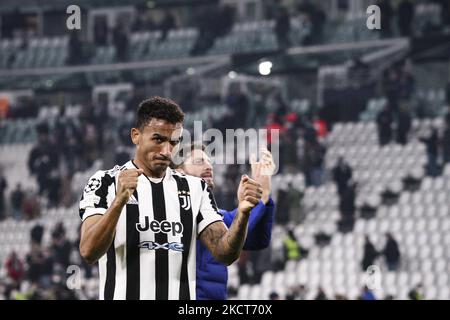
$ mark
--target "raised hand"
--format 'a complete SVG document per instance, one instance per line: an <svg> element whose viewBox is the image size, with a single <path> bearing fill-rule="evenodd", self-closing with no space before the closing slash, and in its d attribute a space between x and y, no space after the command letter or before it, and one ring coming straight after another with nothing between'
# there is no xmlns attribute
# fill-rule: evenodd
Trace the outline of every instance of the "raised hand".
<svg viewBox="0 0 450 320"><path fill-rule="evenodd" d="M256 156L254 155L251 156L250 159L252 174L253 179L261 184L263 192L261 200L265 204L269 199L271 191L271 178L275 171L275 164L273 160L272 154L264 147L261 151L262 156L259 162L256 161Z"/></svg>
<svg viewBox="0 0 450 320"><path fill-rule="evenodd" d="M246 175L242 175L240 183L238 190L238 198L239 202L238 209L242 212L246 214L250 213L251 209L257 205L261 199L262 193L263 191L260 183L250 178Z"/></svg>

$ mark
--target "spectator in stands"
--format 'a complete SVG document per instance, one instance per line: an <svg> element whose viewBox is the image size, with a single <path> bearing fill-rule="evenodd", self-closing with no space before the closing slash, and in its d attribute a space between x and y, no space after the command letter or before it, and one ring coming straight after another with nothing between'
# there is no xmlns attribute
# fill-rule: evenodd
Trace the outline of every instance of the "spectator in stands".
<svg viewBox="0 0 450 320"><path fill-rule="evenodd" d="M232 29L235 18L235 10L233 6L225 4L214 8L209 7L199 15L197 19L194 20L198 22L199 36L195 45L191 53L194 54L200 54L205 52L213 45L216 38L226 36Z"/></svg>
<svg viewBox="0 0 450 320"><path fill-rule="evenodd" d="M290 24L290 16L288 11L287 8L283 7L279 7L276 17L275 22L275 33L277 38L278 46L280 49L284 49L290 46L290 42L289 38L291 25Z"/></svg>
<svg viewBox="0 0 450 320"><path fill-rule="evenodd" d="M283 241L284 247L284 255L286 259L286 261L293 260L299 260L301 256L298 242L297 241L292 229L290 229L287 234Z"/></svg>
<svg viewBox="0 0 450 320"><path fill-rule="evenodd" d="M176 26L175 19L174 15L171 12L167 11L164 16L162 20L158 26L162 33L160 40L160 41L164 41L166 38L170 30L175 28Z"/></svg>
<svg viewBox="0 0 450 320"><path fill-rule="evenodd" d="M98 147L98 129L95 125L93 119L89 119L89 120L85 122L82 126L82 131L84 132L83 143L84 147L82 157L83 155L83 159L85 166L90 167L99 156L100 151Z"/></svg>
<svg viewBox="0 0 450 320"><path fill-rule="evenodd" d="M84 61L84 57L83 52L82 43L80 39L80 32L76 30L71 30L73 31L70 31L69 41L68 45L69 47L67 59L67 64L71 65L75 65L82 64Z"/></svg>
<svg viewBox="0 0 450 320"><path fill-rule="evenodd" d="M199 35L191 51L191 55L199 55L204 53L211 48L214 43L216 35L214 29L210 26L213 26L217 16L215 10L206 6L205 8L200 11L198 15L194 20L199 31Z"/></svg>
<svg viewBox="0 0 450 320"><path fill-rule="evenodd" d="M25 273L23 263L20 259L15 251L13 251L10 255L5 264L8 276L12 281L16 283L20 283Z"/></svg>
<svg viewBox="0 0 450 320"><path fill-rule="evenodd" d="M34 191L30 189L26 191L24 201L23 200L22 213L23 215L26 220L30 220L39 217L41 212L40 211L40 204L39 200L37 196L34 192Z"/></svg>
<svg viewBox="0 0 450 320"><path fill-rule="evenodd" d="M432 2L439 4L440 13L442 14L440 15L441 21L441 25L444 26L449 26L450 24L450 4L448 0L436 0Z"/></svg>
<svg viewBox="0 0 450 320"><path fill-rule="evenodd" d="M377 125L379 141L380 146L383 146L391 142L392 136L392 128L393 118L392 113L388 106L386 106L377 116Z"/></svg>
<svg viewBox="0 0 450 320"><path fill-rule="evenodd" d="M320 140L325 138L328 134L328 128L327 123L325 120L321 119L318 117L316 117L313 122L313 126L316 132L317 138Z"/></svg>
<svg viewBox="0 0 450 320"><path fill-rule="evenodd" d="M321 8L319 3L316 1L307 0L303 0L297 7L298 12L303 15L306 22L311 24L311 30L309 34L305 37L303 45L310 45L318 43L321 39L323 34L323 28L325 24L326 20L326 16L325 11Z"/></svg>
<svg viewBox="0 0 450 320"><path fill-rule="evenodd" d="M372 290L371 290L366 286L364 286L360 296L359 299L362 300L377 300Z"/></svg>
<svg viewBox="0 0 450 320"><path fill-rule="evenodd" d="M149 12L145 6L139 7L141 6L137 6L137 17L132 27L132 31L136 32L137 31L151 31L155 29L156 25L148 13L150 13Z"/></svg>
<svg viewBox="0 0 450 320"><path fill-rule="evenodd" d="M447 84L446 89L446 100L447 106L450 106L450 80Z"/></svg>
<svg viewBox="0 0 450 320"><path fill-rule="evenodd" d="M397 271L399 267L401 254L399 248L398 242L395 239L391 233L387 233L386 235L387 239L384 249L383 248L382 253L386 261L388 268L389 271Z"/></svg>
<svg viewBox="0 0 450 320"><path fill-rule="evenodd" d="M0 221L4 219L6 215L5 195L5 193L7 186L7 182L4 176L3 175L2 169L0 167Z"/></svg>
<svg viewBox="0 0 450 320"><path fill-rule="evenodd" d="M279 148L280 156L280 160L283 164L282 166L283 172L296 172L299 166L298 153L298 148L295 147L298 141L298 136L295 128L291 128L285 132L287 133L281 137Z"/></svg>
<svg viewBox="0 0 450 320"><path fill-rule="evenodd" d="M34 225L30 232L31 244L33 248L33 245L40 247L42 243L42 239L44 231L44 227L42 225L38 224Z"/></svg>
<svg viewBox="0 0 450 320"><path fill-rule="evenodd" d="M390 69L385 72L383 83L383 88L385 92L387 99L389 108L391 112L395 115L397 115L399 107L399 100L402 93L402 73L398 70L394 69Z"/></svg>
<svg viewBox="0 0 450 320"><path fill-rule="evenodd" d="M281 300L281 299L279 295L276 291L272 291L269 296L269 300Z"/></svg>
<svg viewBox="0 0 450 320"><path fill-rule="evenodd" d="M317 295L316 296L314 300L328 300L328 299L322 287L320 286L319 286Z"/></svg>
<svg viewBox="0 0 450 320"><path fill-rule="evenodd" d="M230 91L226 99L227 106L231 109L233 114L232 121L234 128L245 128L246 126L248 112L249 114L250 103L247 96L243 93L240 87L240 84L230 86Z"/></svg>
<svg viewBox="0 0 450 320"><path fill-rule="evenodd" d="M336 293L334 299L337 300L348 300L347 296L344 296L346 295L340 293Z"/></svg>
<svg viewBox="0 0 450 320"><path fill-rule="evenodd" d="M29 300L43 300L46 298L43 288L39 287L40 286L36 283L31 283L30 288L27 293L27 296Z"/></svg>
<svg viewBox="0 0 450 320"><path fill-rule="evenodd" d="M411 29L412 23L414 16L414 5L411 0L402 0L399 5L398 8L398 15L397 13L398 19L398 25L400 32L401 36L406 37L407 37L411 36Z"/></svg>
<svg viewBox="0 0 450 320"><path fill-rule="evenodd" d="M398 114L397 121L397 142L402 145L405 145L407 142L408 135L410 131L412 124L412 119L410 114L406 108L402 107L400 110Z"/></svg>
<svg viewBox="0 0 450 320"><path fill-rule="evenodd" d="M363 258L361 262L361 266L363 271L366 271L369 266L373 265L375 261L379 254L372 242L371 242L369 237L366 234L365 238L364 251Z"/></svg>
<svg viewBox="0 0 450 320"><path fill-rule="evenodd" d="M298 242L296 238L292 229L289 229L287 234L283 241L284 252L285 260L286 262L290 260L299 260L308 254L308 250L302 247Z"/></svg>
<svg viewBox="0 0 450 320"><path fill-rule="evenodd" d="M108 105L109 104L106 98L102 99L99 99L98 103L94 104L92 108L94 109L93 120L95 127L96 125L98 137L97 142L99 150L103 152L104 150L105 131L105 127L109 121L110 117Z"/></svg>
<svg viewBox="0 0 450 320"><path fill-rule="evenodd" d="M413 288L409 291L408 296L410 300L423 300L425 299L423 291L423 288L421 283L419 283Z"/></svg>
<svg viewBox="0 0 450 320"><path fill-rule="evenodd" d="M307 121L303 124L303 128L304 132L303 137L306 144L308 142L314 144L318 141L317 136L317 132L313 125L308 121Z"/></svg>
<svg viewBox="0 0 450 320"><path fill-rule="evenodd" d="M296 300L296 295L297 295L296 291L296 287L292 286L288 287L286 295L286 300Z"/></svg>
<svg viewBox="0 0 450 320"><path fill-rule="evenodd" d="M443 149L442 148L443 154L443 160L445 164L450 163L450 122L447 122L446 127L444 131L442 139L442 143Z"/></svg>
<svg viewBox="0 0 450 320"><path fill-rule="evenodd" d="M94 25L94 43L98 46L106 46L108 42L108 24L106 16L99 16L95 18Z"/></svg>
<svg viewBox="0 0 450 320"><path fill-rule="evenodd" d="M302 223L306 217L306 212L303 205L304 192L298 189L300 186L295 186L289 183L288 188L287 201L290 203L288 212L289 222L296 223Z"/></svg>
<svg viewBox="0 0 450 320"><path fill-rule="evenodd" d="M297 296L298 300L305 300L307 299L308 289L305 284L300 284L298 287Z"/></svg>
<svg viewBox="0 0 450 320"><path fill-rule="evenodd" d="M448 105L447 104L447 109L445 117L445 122L447 127L450 127L450 101Z"/></svg>
<svg viewBox="0 0 450 320"><path fill-rule="evenodd" d="M321 6L320 2L315 2L315 10L312 16L311 23L312 21L312 31L311 29L313 43L317 43L321 41L322 40L323 32L324 27L327 19L326 12Z"/></svg>
<svg viewBox="0 0 450 320"><path fill-rule="evenodd" d="M306 296L308 291L305 285L304 284L300 284L298 285L291 285L288 289L288 291L286 295L286 300L306 300Z"/></svg>
<svg viewBox="0 0 450 320"><path fill-rule="evenodd" d="M306 184L309 186L314 186L318 187L322 184L323 168L325 158L326 150L324 146L319 142L313 142L305 141L304 156L304 172L306 179Z"/></svg>
<svg viewBox="0 0 450 320"><path fill-rule="evenodd" d="M228 4L224 4L219 7L219 11L217 19L217 35L218 37L222 37L229 33L232 29L233 25L235 22L235 8L232 6Z"/></svg>
<svg viewBox="0 0 450 320"><path fill-rule="evenodd" d="M338 159L336 166L332 169L333 178L336 184L338 193L340 195L342 195L348 187L350 181L352 177L352 169L350 166L342 156L341 155Z"/></svg>
<svg viewBox="0 0 450 320"><path fill-rule="evenodd" d="M322 247L323 247L329 244L331 240L332 236L323 231L318 231L314 236L315 242L317 246Z"/></svg>
<svg viewBox="0 0 450 320"><path fill-rule="evenodd" d="M113 38L112 36L114 46L116 50L116 55L117 61L122 62L126 61L129 44L128 37L126 33L126 31L122 23L118 23L114 28L112 32Z"/></svg>
<svg viewBox="0 0 450 320"><path fill-rule="evenodd" d="M59 160L57 150L55 150L54 146L49 136L49 129L46 123L38 126L37 130L38 132L38 141L31 151L28 160L28 167L31 174L36 175L39 187L39 194L43 195L48 192L49 199L54 205L57 201L58 197L58 180L56 179L57 175Z"/></svg>
<svg viewBox="0 0 450 320"><path fill-rule="evenodd" d="M390 37L393 35L392 32L392 20L394 17L394 11L390 2L390 0L378 0L376 4L380 7L381 17L381 36L384 38Z"/></svg>
<svg viewBox="0 0 450 320"><path fill-rule="evenodd" d="M10 104L9 99L8 99L5 97L0 97L0 127L2 127L5 119L8 117L9 117L9 112ZM10 65L9 63L8 65Z"/></svg>
<svg viewBox="0 0 450 320"><path fill-rule="evenodd" d="M10 300L27 300L27 298L25 294L20 291L20 283L16 282L11 285L11 289L9 293L8 298Z"/></svg>
<svg viewBox="0 0 450 320"><path fill-rule="evenodd" d="M276 222L278 224L284 225L288 223L289 221L289 215L291 208L291 204L288 200L289 194L289 188L287 184L283 184L278 188L277 199L278 204L276 210L277 212L275 216Z"/></svg>
<svg viewBox="0 0 450 320"><path fill-rule="evenodd" d="M66 231L64 226L62 222L59 222L55 227L52 233L52 244L50 249L51 253L54 258L54 262L58 264L65 270L69 266L70 262L70 257L72 250L72 244L66 238Z"/></svg>
<svg viewBox="0 0 450 320"><path fill-rule="evenodd" d="M339 230L342 232L348 232L352 230L354 225L356 209L355 200L356 202L356 194L357 184L354 182L349 182L347 188L345 188L342 194L339 194L339 207L341 218L338 224Z"/></svg>
<svg viewBox="0 0 450 320"><path fill-rule="evenodd" d="M269 150L270 150L272 142L272 135L274 134L273 130L279 130L278 132L281 140L286 132L287 128L285 127L283 122L280 116L275 113L273 113L268 116L266 127L265 125L264 129L267 130L267 142ZM279 167L279 171L281 174L282 170L282 167Z"/></svg>
<svg viewBox="0 0 450 320"><path fill-rule="evenodd" d="M437 175L439 170L438 165L438 141L439 143L438 131L436 128L432 128L430 134L426 137L421 138L420 140L426 145L428 162L427 167L427 174L433 177Z"/></svg>
<svg viewBox="0 0 450 320"><path fill-rule="evenodd" d="M15 220L20 220L22 216L22 209L25 195L21 187L22 186L19 182L16 186L15 190L13 190L10 196L11 198L10 203L11 201L11 207L12 215Z"/></svg>
<svg viewBox="0 0 450 320"><path fill-rule="evenodd" d="M65 282L62 278L58 276L59 277L54 277L52 284L51 291L51 300L78 300L74 292L74 290L70 290L67 286Z"/></svg>
<svg viewBox="0 0 450 320"><path fill-rule="evenodd" d="M268 20L272 20L276 19L276 16L279 11L280 7L282 7L282 1L276 0L271 0L267 1L263 1L261 2L264 8L263 7L264 13L264 19Z"/></svg>
<svg viewBox="0 0 450 320"><path fill-rule="evenodd" d="M26 255L27 271L28 269L27 275L27 279L32 283L34 283L40 286L45 286L41 283L41 279L44 275L45 263L45 258L44 253L41 247L36 244L37 243L32 242L30 252Z"/></svg>
<svg viewBox="0 0 450 320"><path fill-rule="evenodd" d="M416 82L413 73L412 69L413 69L411 62L407 61L404 65L401 70L399 82L399 90L400 92L399 97L400 99L409 100L414 92L415 92L415 86Z"/></svg>

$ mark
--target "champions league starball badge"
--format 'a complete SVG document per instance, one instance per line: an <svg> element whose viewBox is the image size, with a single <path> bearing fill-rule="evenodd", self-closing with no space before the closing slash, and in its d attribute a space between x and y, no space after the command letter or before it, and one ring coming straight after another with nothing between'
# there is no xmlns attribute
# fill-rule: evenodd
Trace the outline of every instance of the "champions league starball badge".
<svg viewBox="0 0 450 320"><path fill-rule="evenodd" d="M91 193L99 189L101 185L101 180L97 178L92 178L88 183L84 189L84 192L87 193Z"/></svg>

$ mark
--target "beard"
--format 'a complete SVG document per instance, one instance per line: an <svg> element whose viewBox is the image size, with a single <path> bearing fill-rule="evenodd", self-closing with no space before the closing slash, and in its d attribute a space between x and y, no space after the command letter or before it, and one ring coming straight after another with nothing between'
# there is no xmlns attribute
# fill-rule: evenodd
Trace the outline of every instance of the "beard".
<svg viewBox="0 0 450 320"><path fill-rule="evenodd" d="M214 183L213 178L203 178L207 184L209 188L214 189Z"/></svg>
<svg viewBox="0 0 450 320"><path fill-rule="evenodd" d="M162 176L168 167L169 165L169 163L158 162L157 164L153 164L150 169L154 175L158 176L158 177Z"/></svg>

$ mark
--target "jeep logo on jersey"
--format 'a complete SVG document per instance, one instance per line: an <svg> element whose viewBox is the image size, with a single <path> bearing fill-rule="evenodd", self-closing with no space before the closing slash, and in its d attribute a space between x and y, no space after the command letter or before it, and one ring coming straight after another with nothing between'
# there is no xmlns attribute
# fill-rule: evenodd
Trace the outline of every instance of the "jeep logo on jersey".
<svg viewBox="0 0 450 320"><path fill-rule="evenodd" d="M159 250L157 249L172 250L182 252L183 250L183 245L184 244L175 242L167 243L160 244L156 242L152 241L144 241L139 244L139 248L143 248L149 250Z"/></svg>
<svg viewBox="0 0 450 320"><path fill-rule="evenodd" d="M180 222L170 222L166 220L164 220L160 222L156 220L154 220L150 222L149 220L149 216L145 216L145 219L144 224L140 223L136 223L136 229L140 232L144 232L150 229L152 232L156 233L160 233L160 232L168 234L168 233L172 233L172 237L183 233L183 224Z"/></svg>
<svg viewBox="0 0 450 320"><path fill-rule="evenodd" d="M181 207L185 210L189 210L191 207L191 200L189 191L178 191L178 193L181 203Z"/></svg>

